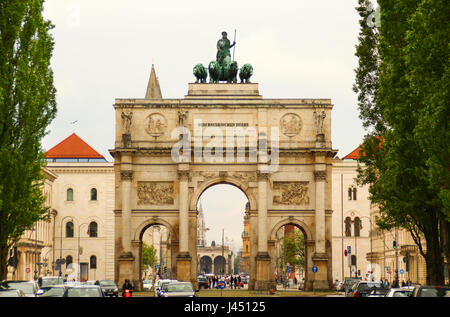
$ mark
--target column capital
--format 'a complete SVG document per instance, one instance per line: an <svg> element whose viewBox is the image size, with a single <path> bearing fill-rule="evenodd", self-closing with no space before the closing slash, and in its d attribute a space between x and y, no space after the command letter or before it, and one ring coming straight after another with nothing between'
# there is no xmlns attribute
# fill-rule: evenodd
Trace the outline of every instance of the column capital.
<svg viewBox="0 0 450 317"><path fill-rule="evenodd" d="M257 179L260 180L268 180L270 175L269 173L264 171L258 170L256 171Z"/></svg>
<svg viewBox="0 0 450 317"><path fill-rule="evenodd" d="M120 172L121 180L124 181L126 180L131 181L133 178L133 171L131 170L123 170L121 171Z"/></svg>
<svg viewBox="0 0 450 317"><path fill-rule="evenodd" d="M177 172L178 178L179 180L183 180L184 181L189 180L189 174L190 176L189 170L178 170Z"/></svg>
<svg viewBox="0 0 450 317"><path fill-rule="evenodd" d="M315 181L324 181L326 180L326 176L327 174L326 170L316 170L315 172L314 170L314 175Z"/></svg>

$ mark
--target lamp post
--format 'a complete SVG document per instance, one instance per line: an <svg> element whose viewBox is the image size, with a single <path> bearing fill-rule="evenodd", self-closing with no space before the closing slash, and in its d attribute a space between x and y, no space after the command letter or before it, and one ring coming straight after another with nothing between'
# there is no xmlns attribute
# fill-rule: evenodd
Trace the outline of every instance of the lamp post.
<svg viewBox="0 0 450 317"><path fill-rule="evenodd" d="M370 244L370 258L369 262L370 266L370 270L371 274L373 274L372 265L372 259L371 261L372 253L372 222L370 217L366 216L361 216L361 218L367 218L369 220L370 226L369 234ZM373 278L373 275L372 276Z"/></svg>
<svg viewBox="0 0 450 317"><path fill-rule="evenodd" d="M62 258L62 247L63 231L62 227L65 219L68 218L70 218L70 221L72 221L74 220L70 217L72 216L66 216L61 220L61 224L60 229L61 229L60 246L60 250L59 267L59 275L61 278L62 274L61 268L62 264L61 262Z"/></svg>
<svg viewBox="0 0 450 317"><path fill-rule="evenodd" d="M87 223L83 223L78 226L78 258L78 272L77 276L78 282L80 281L81 277L80 259L80 230L81 226L86 225L87 225Z"/></svg>

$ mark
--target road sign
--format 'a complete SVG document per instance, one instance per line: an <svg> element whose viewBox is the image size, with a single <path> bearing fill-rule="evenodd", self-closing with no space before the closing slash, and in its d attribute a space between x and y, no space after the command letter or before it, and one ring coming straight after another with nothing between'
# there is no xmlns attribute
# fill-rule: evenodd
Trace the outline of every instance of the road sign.
<svg viewBox="0 0 450 317"><path fill-rule="evenodd" d="M219 281L218 284L218 288L220 289L224 289L226 285L225 286L225 281Z"/></svg>
<svg viewBox="0 0 450 317"><path fill-rule="evenodd" d="M404 270L402 269L400 269L400 274L404 274Z"/></svg>
<svg viewBox="0 0 450 317"><path fill-rule="evenodd" d="M26 268L26 273L30 273L31 272L30 268Z"/></svg>
<svg viewBox="0 0 450 317"><path fill-rule="evenodd" d="M350 254L351 254L351 246L347 246L347 253Z"/></svg>
<svg viewBox="0 0 450 317"><path fill-rule="evenodd" d="M315 273L319 272L318 271L318 267L317 266L313 266L312 268L312 272Z"/></svg>
<svg viewBox="0 0 450 317"><path fill-rule="evenodd" d="M291 272L291 268L290 264L287 268L286 273L290 273Z"/></svg>

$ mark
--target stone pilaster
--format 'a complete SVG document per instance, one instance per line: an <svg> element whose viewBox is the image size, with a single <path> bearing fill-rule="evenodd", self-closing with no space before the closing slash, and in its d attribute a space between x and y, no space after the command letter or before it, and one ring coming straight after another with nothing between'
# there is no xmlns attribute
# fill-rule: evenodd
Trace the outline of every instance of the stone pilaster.
<svg viewBox="0 0 450 317"><path fill-rule="evenodd" d="M188 193L189 171L189 164L180 164L178 169L179 191L179 252L177 256L177 279L181 281L191 281L191 266L192 258L189 252L189 226Z"/></svg>
<svg viewBox="0 0 450 317"><path fill-rule="evenodd" d="M131 184L133 176L133 170L122 170L120 173L121 177L122 205L121 221L122 223L122 241L123 253L127 253L131 252L131 241L130 237L131 223Z"/></svg>

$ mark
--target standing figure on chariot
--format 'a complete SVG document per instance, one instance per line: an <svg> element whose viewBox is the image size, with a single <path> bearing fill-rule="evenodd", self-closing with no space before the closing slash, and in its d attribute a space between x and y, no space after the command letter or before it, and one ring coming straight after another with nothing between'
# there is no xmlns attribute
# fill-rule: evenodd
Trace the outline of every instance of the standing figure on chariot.
<svg viewBox="0 0 450 317"><path fill-rule="evenodd" d="M236 42L232 42L234 43L230 45L230 41L227 37L227 33L226 32L222 32L222 38L218 40L217 45L217 50L216 60L219 64L219 65L223 66L226 59L228 59L228 62L231 62L231 58L230 49L231 48L236 44Z"/></svg>

